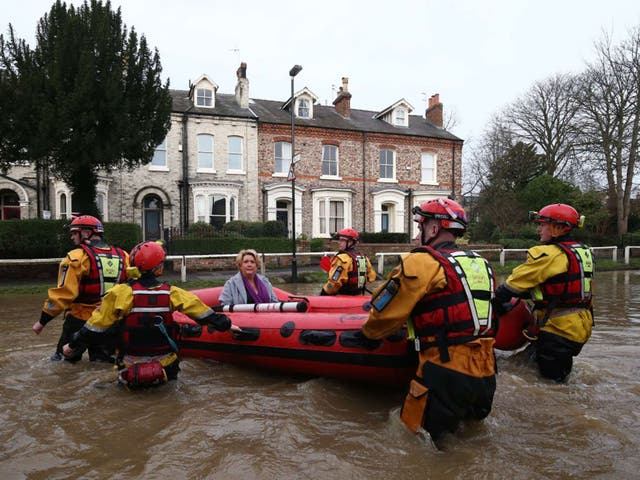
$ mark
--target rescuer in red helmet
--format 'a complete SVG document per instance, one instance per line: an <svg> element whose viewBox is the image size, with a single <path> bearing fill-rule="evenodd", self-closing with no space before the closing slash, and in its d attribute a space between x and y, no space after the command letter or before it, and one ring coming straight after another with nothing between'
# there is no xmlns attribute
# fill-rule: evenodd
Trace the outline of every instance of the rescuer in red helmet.
<svg viewBox="0 0 640 480"><path fill-rule="evenodd" d="M81 215L73 219L69 226L70 237L77 248L70 251L60 263L57 286L49 289L47 299L44 303L40 318L32 327L35 334L40 334L46 324L62 312L64 316L63 329L54 355L50 359L56 361L63 359L62 348L83 325L96 307L100 304L101 296L116 283L126 280L126 270L128 266L128 254L120 248L108 244L103 240L104 230L102 222L92 215ZM105 345L92 345L88 352L90 361L112 362L113 345L105 339ZM73 362L80 360L84 350L78 349L73 356L63 358Z"/></svg>
<svg viewBox="0 0 640 480"><path fill-rule="evenodd" d="M407 320L407 335L410 346L418 352L419 365L401 411L401 419L410 430L416 433L426 430L435 442L446 432L454 432L462 420L482 420L490 413L495 389L494 327L490 300L495 290L494 274L487 261L474 252L462 250L454 241L466 232L467 219L463 208L455 201L445 198L437 198L423 203L413 209L413 219L419 226L418 247L408 254L403 254L399 265L393 269L386 282L373 293L371 301L372 308L361 332L369 339L380 339L395 333Z"/></svg>
<svg viewBox="0 0 640 480"><path fill-rule="evenodd" d="M64 355L71 356L77 350L101 341L102 336L114 325L118 324L119 339L116 363L119 370L119 382L129 387L141 387L158 385L177 378L179 367L177 340L179 328L172 315L173 311L180 311L202 325L212 325L217 331L238 330L226 315L215 312L191 292L160 282L157 277L162 274L165 255L164 247L157 242L146 241L136 245L130 253L131 265L137 270L129 281L115 286L105 295L100 309L95 310L86 323L63 348Z"/></svg>
<svg viewBox="0 0 640 480"><path fill-rule="evenodd" d="M332 238L338 241L339 245L339 252L332 258L327 281L323 287L320 295L363 295L366 290L366 284L372 282L376 279L376 273L372 266L368 257L357 250L356 246L359 242L359 235L353 228L345 228L335 233Z"/></svg>
<svg viewBox="0 0 640 480"><path fill-rule="evenodd" d="M592 282L594 263L590 248L572 238L572 231L583 226L584 218L570 205L558 203L545 206L538 212L530 212L530 219L538 224L537 230L542 244L528 249L526 262L515 268L506 280L497 290L494 304L497 309L503 308L514 297L530 299L533 303L538 332L537 338L529 334L532 341L531 350L539 368L541 375L559 382L565 382L572 369L573 357L578 355L591 334L593 323L592 298Z"/></svg>

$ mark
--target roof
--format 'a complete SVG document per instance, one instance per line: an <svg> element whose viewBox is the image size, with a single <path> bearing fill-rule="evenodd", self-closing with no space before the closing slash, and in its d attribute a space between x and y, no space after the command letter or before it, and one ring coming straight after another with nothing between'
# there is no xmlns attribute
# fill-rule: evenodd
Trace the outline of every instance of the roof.
<svg viewBox="0 0 640 480"><path fill-rule="evenodd" d="M175 113L183 113L187 112L204 115L241 118L257 120L255 115L250 108L241 108L236 101L235 95L215 93L215 108L196 107L189 97L189 91L185 90L176 90L170 89L170 93L172 97L172 111Z"/></svg>
<svg viewBox="0 0 640 480"><path fill-rule="evenodd" d="M379 112L350 108L350 117L344 117L337 112L333 106L315 104L314 108L314 119L296 118L296 125L312 127L372 133L377 133L425 137L459 141L463 140L441 128L437 127L424 117L416 115L409 115L409 127L396 127L380 119L374 118ZM236 101L235 95L215 93L215 108L196 107L189 98L189 92L185 90L171 90L170 91L173 100L172 111L177 114L186 112L208 116L232 117L256 120L260 123L270 123L291 125L291 111L282 109L283 101L277 100L249 99L249 108L241 108Z"/></svg>

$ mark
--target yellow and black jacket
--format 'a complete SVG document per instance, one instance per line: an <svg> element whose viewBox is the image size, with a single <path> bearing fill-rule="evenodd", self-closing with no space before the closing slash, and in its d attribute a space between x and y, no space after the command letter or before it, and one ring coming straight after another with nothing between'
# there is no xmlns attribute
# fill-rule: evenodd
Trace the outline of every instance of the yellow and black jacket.
<svg viewBox="0 0 640 480"><path fill-rule="evenodd" d="M517 296L525 298L530 297L535 306L535 317L541 330L558 335L574 342L585 343L590 337L593 325L592 302L592 280L594 264L590 249L585 245L571 241L562 241L533 247L528 250L526 262L515 268L505 282L506 287Z"/></svg>
<svg viewBox="0 0 640 480"><path fill-rule="evenodd" d="M344 295L361 295L365 293L366 285L369 282L373 282L376 278L376 273L367 257L353 248L345 251L340 251L337 255L333 257L329 273L328 280L323 287L322 294L333 295L341 294Z"/></svg>

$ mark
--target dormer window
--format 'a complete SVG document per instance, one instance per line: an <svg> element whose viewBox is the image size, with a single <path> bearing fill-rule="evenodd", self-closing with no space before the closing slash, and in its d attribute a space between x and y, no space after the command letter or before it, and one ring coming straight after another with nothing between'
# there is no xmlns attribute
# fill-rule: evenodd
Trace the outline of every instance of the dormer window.
<svg viewBox="0 0 640 480"><path fill-rule="evenodd" d="M196 91L196 106L203 107L213 107L213 94L212 90L203 88L197 88Z"/></svg>
<svg viewBox="0 0 640 480"><path fill-rule="evenodd" d="M407 112L405 108L399 107L395 109L394 124L396 126L407 126Z"/></svg>
<svg viewBox="0 0 640 480"><path fill-rule="evenodd" d="M219 86L206 75L202 75L192 84L190 84L189 98L196 108L215 108L216 100L216 92Z"/></svg>
<svg viewBox="0 0 640 480"><path fill-rule="evenodd" d="M318 97L306 87L297 92L284 103L281 108L288 111L292 108L296 118L313 119L314 114L313 110L314 104L318 101Z"/></svg>
<svg viewBox="0 0 640 480"><path fill-rule="evenodd" d="M396 127L409 127L409 115L414 108L404 99L402 99L380 112L376 114L373 118L382 120Z"/></svg>
<svg viewBox="0 0 640 480"><path fill-rule="evenodd" d="M310 103L309 99L305 98L300 98L297 102L297 116L301 118L310 118Z"/></svg>

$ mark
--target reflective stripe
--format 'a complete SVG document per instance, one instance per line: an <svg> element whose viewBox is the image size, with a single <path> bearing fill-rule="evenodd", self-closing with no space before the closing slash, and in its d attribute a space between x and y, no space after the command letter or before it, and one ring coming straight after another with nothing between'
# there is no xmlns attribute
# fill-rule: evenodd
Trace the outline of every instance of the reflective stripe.
<svg viewBox="0 0 640 480"><path fill-rule="evenodd" d="M170 291L160 290L134 290L132 295L170 295Z"/></svg>
<svg viewBox="0 0 640 480"><path fill-rule="evenodd" d="M102 328L91 325L87 322L84 326L87 330L98 333L106 332L107 328Z"/></svg>
<svg viewBox="0 0 640 480"><path fill-rule="evenodd" d="M154 313L171 312L170 308L164 307L135 307L130 310L131 313L148 312Z"/></svg>

